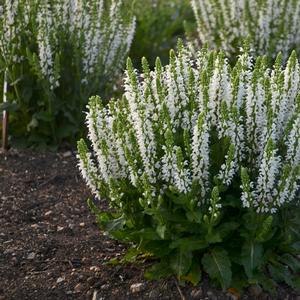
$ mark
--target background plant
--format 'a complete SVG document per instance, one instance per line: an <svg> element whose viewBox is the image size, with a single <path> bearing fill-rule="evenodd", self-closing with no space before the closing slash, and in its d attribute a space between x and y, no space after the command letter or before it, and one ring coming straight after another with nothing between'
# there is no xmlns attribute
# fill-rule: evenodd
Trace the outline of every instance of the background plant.
<svg viewBox="0 0 300 300"><path fill-rule="evenodd" d="M112 211L101 212L90 200L89 205L94 211L102 228L115 238L135 245L126 258L145 252L161 260L145 273L148 278L157 278L175 274L182 281L190 281L196 285L201 279L201 270L205 271L225 289L231 286L241 288L250 284L261 284L270 291L275 292L277 282L285 282L295 289L299 288L299 277L300 263L296 255L300 253L299 191L300 167L300 111L299 66L295 51L290 57L286 67L282 69L282 54L278 55L274 68L270 70L264 57L258 57L255 64L247 52L240 56L235 66L231 68L222 52L212 52L202 48L194 62L191 52L179 45L179 55L171 51L169 66L162 67L158 59L154 71L150 71L146 59L143 60L143 74L138 74L129 60L125 77L125 93L122 99L110 102L106 108L98 97L91 97L87 121L93 152L91 154L83 139L78 142L80 168L87 183L98 199L108 199Z"/></svg>
<svg viewBox="0 0 300 300"><path fill-rule="evenodd" d="M190 24L194 24L194 18L192 9L188 0L166 0L162 1L156 0L148 0L140 1L136 0L133 5L134 9L134 13L137 19L137 26L134 40L129 55L133 60L134 65L139 65L143 56L147 57L151 68L154 67L156 57L159 56L163 64L168 64L169 49L175 47L179 37L184 38L185 31L184 24L186 21Z"/></svg>
<svg viewBox="0 0 300 300"><path fill-rule="evenodd" d="M288 57L293 49L299 50L300 46L300 2L297 0L287 0L283 1L277 0L246 0L238 1L230 0L226 1L222 0L191 0L191 2L195 15L197 21L199 37L202 43L208 43L210 47L217 49L224 49L233 59L239 51L241 44L241 40L248 38L251 45L251 49L255 55L266 55L270 58L275 59L277 52L282 51L284 60Z"/></svg>
<svg viewBox="0 0 300 300"><path fill-rule="evenodd" d="M1 78L7 69L10 87L8 97L10 101L8 105L2 105L2 109L8 109L13 112L11 122L12 135L16 137L22 137L31 144L57 144L64 140L73 141L82 128L83 120L82 111L91 95L100 94L105 95L112 83L116 78L130 47L135 27L135 20L130 14L130 7L119 0L104 1L100 0L89 1L85 0L76 1L68 0L57 1L43 0L39 1L23 0L6 0L1 7L0 36L1 58Z"/></svg>

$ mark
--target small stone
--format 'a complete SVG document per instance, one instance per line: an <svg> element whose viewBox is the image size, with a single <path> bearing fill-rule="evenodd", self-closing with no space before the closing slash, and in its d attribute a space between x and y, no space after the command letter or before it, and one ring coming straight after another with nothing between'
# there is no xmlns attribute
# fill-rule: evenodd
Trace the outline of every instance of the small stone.
<svg viewBox="0 0 300 300"><path fill-rule="evenodd" d="M91 295L92 295L92 291L90 290L88 290L86 295L89 297L89 300Z"/></svg>
<svg viewBox="0 0 300 300"><path fill-rule="evenodd" d="M135 283L137 284L132 284L130 287L130 291L133 293L137 293L142 291L145 287L145 284L143 283Z"/></svg>
<svg viewBox="0 0 300 300"><path fill-rule="evenodd" d="M6 249L3 253L4 255L11 254L13 253L15 249L11 248L12 249Z"/></svg>
<svg viewBox="0 0 300 300"><path fill-rule="evenodd" d="M83 289L83 285L80 283L79 283L75 286L74 291L78 293Z"/></svg>
<svg viewBox="0 0 300 300"><path fill-rule="evenodd" d="M51 210L47 211L44 215L44 216L48 216L52 214L52 211Z"/></svg>
<svg viewBox="0 0 300 300"><path fill-rule="evenodd" d="M33 252L32 252L28 254L27 259L29 260L33 260L35 258L36 254Z"/></svg>
<svg viewBox="0 0 300 300"><path fill-rule="evenodd" d="M59 277L56 282L56 283L60 283L64 281L66 279L63 277Z"/></svg>
<svg viewBox="0 0 300 300"><path fill-rule="evenodd" d="M61 155L65 158L72 156L72 152L71 151L67 151L65 152Z"/></svg>
<svg viewBox="0 0 300 300"><path fill-rule="evenodd" d="M207 295L210 300L217 300L217 296L211 291L209 291L211 290L207 291Z"/></svg>
<svg viewBox="0 0 300 300"><path fill-rule="evenodd" d="M79 224L81 228L82 227L85 227L85 223L83 222Z"/></svg>
<svg viewBox="0 0 300 300"><path fill-rule="evenodd" d="M98 300L98 296L97 298L98 293L96 289L93 293L93 297L92 300Z"/></svg>
<svg viewBox="0 0 300 300"><path fill-rule="evenodd" d="M90 271L96 271L94 272L100 271L100 268L96 266L92 266L91 268L90 266Z"/></svg>
<svg viewBox="0 0 300 300"><path fill-rule="evenodd" d="M57 231L60 232L65 228L61 226L57 226Z"/></svg>
<svg viewBox="0 0 300 300"><path fill-rule="evenodd" d="M5 241L4 240L3 245L8 244L14 241L11 239L9 240Z"/></svg>
<svg viewBox="0 0 300 300"><path fill-rule="evenodd" d="M111 287L110 286L109 284L105 284L101 285L100 289L103 290L107 290Z"/></svg>
<svg viewBox="0 0 300 300"><path fill-rule="evenodd" d="M16 257L12 257L12 263L15 265L19 264L18 263L18 259Z"/></svg>
<svg viewBox="0 0 300 300"><path fill-rule="evenodd" d="M200 288L194 289L191 291L191 298L194 299L201 299L203 295L203 292L201 286Z"/></svg>
<svg viewBox="0 0 300 300"><path fill-rule="evenodd" d="M75 228L75 224L71 223L67 226L72 230Z"/></svg>
<svg viewBox="0 0 300 300"><path fill-rule="evenodd" d="M248 290L249 290L249 292L251 295L256 297L260 296L263 291L262 288L258 285L253 285L251 286L250 286Z"/></svg>
<svg viewBox="0 0 300 300"><path fill-rule="evenodd" d="M240 298L236 295L231 293L226 293L226 294L228 298L228 300L237 300Z"/></svg>

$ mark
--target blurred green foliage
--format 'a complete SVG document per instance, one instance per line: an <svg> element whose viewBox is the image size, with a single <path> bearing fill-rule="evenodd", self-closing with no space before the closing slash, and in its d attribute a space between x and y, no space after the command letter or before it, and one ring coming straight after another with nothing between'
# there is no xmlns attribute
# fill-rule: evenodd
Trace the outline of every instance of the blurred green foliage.
<svg viewBox="0 0 300 300"><path fill-rule="evenodd" d="M167 64L169 57L169 52L171 48L175 48L177 43L177 39L180 38L184 39L185 33L184 23L195 25L194 15L189 0L137 0L133 3L134 7L134 13L137 19L137 27L133 43L129 55L132 59L135 66L140 68L141 57L146 57L151 67L153 67L157 56L159 56L163 64Z"/></svg>

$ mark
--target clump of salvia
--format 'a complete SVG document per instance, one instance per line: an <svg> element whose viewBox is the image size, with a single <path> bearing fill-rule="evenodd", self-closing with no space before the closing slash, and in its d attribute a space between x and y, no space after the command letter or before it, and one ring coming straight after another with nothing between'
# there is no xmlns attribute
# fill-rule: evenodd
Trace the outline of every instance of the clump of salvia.
<svg viewBox="0 0 300 300"><path fill-rule="evenodd" d="M274 59L279 51L282 51L284 60L288 57L293 49L300 49L300 2L297 0L288 0L284 1L278 0L243 0L239 1L231 0L190 0L196 17L199 36L202 43L208 43L210 47L218 49L221 48L234 57L239 48L241 40L248 39L250 42L252 51L257 55L268 55L268 57Z"/></svg>
<svg viewBox="0 0 300 300"><path fill-rule="evenodd" d="M1 23L1 44L2 59L9 69L9 63L21 63L25 58L22 52L33 44L37 46L36 58L39 63L36 67L40 70L40 75L49 81L50 88L53 89L59 85L59 65L55 66L56 55L60 55L61 47L67 43L72 49L74 57L70 57L69 63L77 63L81 77L81 83L90 84L100 74L114 73L119 66L129 50L135 28L134 19L125 19L121 11L123 3L117 0L109 1L109 5L102 0L87 1L83 0L76 1L72 0L52 1L45 0L37 2L26 0L7 0L1 7L2 14Z"/></svg>
<svg viewBox="0 0 300 300"><path fill-rule="evenodd" d="M300 181L300 106L299 65L295 51L291 54L286 66L282 68L282 54L278 55L274 67L269 69L265 57L258 57L255 62L247 52L238 57L236 65L231 68L222 52L209 51L205 48L199 51L196 58L179 43L179 55L171 51L169 64L163 68L157 59L155 71L150 71L147 61L143 58L143 73L139 74L128 60L125 76L125 93L120 101L111 100L106 108L99 97L91 97L86 120L88 126L92 152L83 140L78 141L80 169L87 183L97 198L109 202L115 213L101 212L90 202L102 227L117 239L135 242L138 247L136 251L147 251L162 260L145 274L150 278L176 274L181 280L200 281L201 267L213 278L217 279L224 288L237 284L231 270L235 268L235 274L245 283L262 283L266 289L274 291L275 281L285 281L295 289L299 281L285 265L293 265L297 260L292 254L300 253L299 244L300 215L298 206ZM283 269L285 274L279 276Z"/></svg>
<svg viewBox="0 0 300 300"><path fill-rule="evenodd" d="M49 138L58 142L64 137L70 138L79 130L81 123L82 111L91 95L98 94L104 94L106 90L116 79L130 47L135 29L135 19L128 10L125 15L124 11L128 8L122 0L77 0L38 1L24 0L6 0L0 7L2 12L0 19L0 63L2 72L6 71L9 83L13 87L8 95L8 101L15 101L18 106L17 118L29 122L24 124L25 131L24 135L30 132L31 138L45 141Z"/></svg>

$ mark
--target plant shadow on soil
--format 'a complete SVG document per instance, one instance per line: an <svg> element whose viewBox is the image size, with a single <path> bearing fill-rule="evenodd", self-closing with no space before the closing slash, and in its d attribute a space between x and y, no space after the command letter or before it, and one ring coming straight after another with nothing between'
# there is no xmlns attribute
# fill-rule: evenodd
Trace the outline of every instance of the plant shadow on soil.
<svg viewBox="0 0 300 300"><path fill-rule="evenodd" d="M179 287L174 278L157 281L145 281L142 274L149 263L118 265L113 266L105 263L111 259L121 257L126 252L126 247L104 235L98 228L95 222L95 218L87 208L86 199L91 196L83 181L76 167L77 163L74 153L69 151L56 153L49 152L41 153L29 151L18 151L13 149L6 153L0 153L0 300L8 300L12 299L21 300L49 299L53 300L82 299L104 300L109 299L207 299L238 299L237 295L222 292L208 283L207 277L198 288L190 286ZM276 298L261 291L248 291L239 299L262 299L299 300L300 297L283 285L279 290ZM99 205L105 208L105 202ZM257 297L254 292L259 292Z"/></svg>

